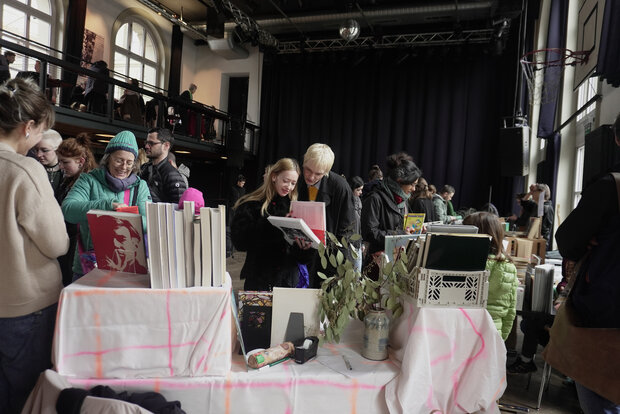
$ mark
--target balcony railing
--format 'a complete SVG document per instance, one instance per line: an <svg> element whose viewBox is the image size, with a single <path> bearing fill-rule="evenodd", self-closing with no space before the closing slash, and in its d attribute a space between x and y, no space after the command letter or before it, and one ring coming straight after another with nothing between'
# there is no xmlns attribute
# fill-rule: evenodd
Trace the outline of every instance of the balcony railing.
<svg viewBox="0 0 620 414"><path fill-rule="evenodd" d="M260 128L244 119L229 114L214 107L197 102L169 96L167 91L150 84L134 85L128 76L110 70L107 75L94 70L91 62L84 62L78 58L67 56L62 52L0 29L0 46L4 51L11 50L17 55L16 63L25 61L32 68L31 60L38 61L39 71L20 71L18 76L34 78L56 109L58 122L86 128L98 128L110 133L115 133L124 129L133 129L144 132L152 127L166 127L172 129L179 144L208 151L212 148L235 146L239 148L239 140L243 140L244 151L256 154L260 132ZM118 98L125 90L132 91L140 97L144 103L144 108L140 117L131 117L123 116ZM101 88L100 99L94 106L91 102L86 102L83 88L90 80ZM38 76L45 72L48 76ZM38 51L44 49L47 53Z"/></svg>

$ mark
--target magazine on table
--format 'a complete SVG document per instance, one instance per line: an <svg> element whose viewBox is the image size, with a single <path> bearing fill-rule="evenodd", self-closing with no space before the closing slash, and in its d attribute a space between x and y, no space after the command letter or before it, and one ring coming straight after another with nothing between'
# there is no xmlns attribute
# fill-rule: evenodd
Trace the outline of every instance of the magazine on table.
<svg viewBox="0 0 620 414"><path fill-rule="evenodd" d="M307 225L303 219L299 218L287 217L271 216L267 218L271 224L279 228L283 233L285 238L289 244L295 243L295 239L300 239L302 242L311 243L313 248L317 249L321 241Z"/></svg>

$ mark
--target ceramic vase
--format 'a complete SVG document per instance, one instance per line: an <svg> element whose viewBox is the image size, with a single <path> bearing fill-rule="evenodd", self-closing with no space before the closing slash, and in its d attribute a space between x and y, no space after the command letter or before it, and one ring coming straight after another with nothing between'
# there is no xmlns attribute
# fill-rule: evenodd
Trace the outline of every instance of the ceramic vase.
<svg viewBox="0 0 620 414"><path fill-rule="evenodd" d="M365 329L364 330L364 340L362 354L365 358L372 360L385 360L388 356L388 351L387 349L389 333L389 319L385 311L386 310L370 310L364 318Z"/></svg>

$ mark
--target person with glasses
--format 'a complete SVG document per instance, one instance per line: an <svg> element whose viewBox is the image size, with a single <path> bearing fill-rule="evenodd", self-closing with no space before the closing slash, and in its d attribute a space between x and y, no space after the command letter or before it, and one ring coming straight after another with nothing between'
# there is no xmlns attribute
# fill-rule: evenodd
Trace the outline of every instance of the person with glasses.
<svg viewBox="0 0 620 414"><path fill-rule="evenodd" d="M170 130L163 128L154 128L148 131L147 139L144 144L146 155L150 161L141 166L140 177L147 182L153 202L164 202L177 204L188 186L180 173L169 160L170 156L170 151L174 143L174 139Z"/></svg>
<svg viewBox="0 0 620 414"><path fill-rule="evenodd" d="M137 176L137 163L138 147L134 134L129 131L121 131L108 143L99 167L88 173L82 173L62 203L62 210L67 222L79 225L78 245L73 264L73 282L90 270L86 263L95 261L93 246L87 219L87 212L92 209L107 210L112 211L122 207L137 206L143 220L143 227L146 228L146 201L152 201L147 183Z"/></svg>

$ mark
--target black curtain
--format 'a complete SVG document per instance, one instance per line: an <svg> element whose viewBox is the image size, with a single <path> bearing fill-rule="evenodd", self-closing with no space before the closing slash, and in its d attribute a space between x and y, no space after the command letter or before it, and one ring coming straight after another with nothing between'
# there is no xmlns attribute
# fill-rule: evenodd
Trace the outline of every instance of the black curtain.
<svg viewBox="0 0 620 414"><path fill-rule="evenodd" d="M382 50L350 53L346 52L312 53L301 55L265 55L262 90L261 115L261 145L259 151L259 165L265 165L285 156L301 159L307 147L316 141L330 145L336 155L333 171L349 176L359 175L365 178L370 165L377 163L383 168L388 154L404 150L412 156L429 182L439 187L447 183L456 187L455 207L479 207L487 201L490 186L497 188L507 184L512 195L512 184L500 177L497 152L501 117L511 113L514 101L516 49L514 45L501 56L494 56L485 49L443 48L423 48L418 52L399 50Z"/></svg>
<svg viewBox="0 0 620 414"><path fill-rule="evenodd" d="M618 46L620 43L620 2L608 0L605 5L600 43L598 50L598 54L597 65L595 73L602 79L606 79L608 83L615 87L620 86L620 50Z"/></svg>

